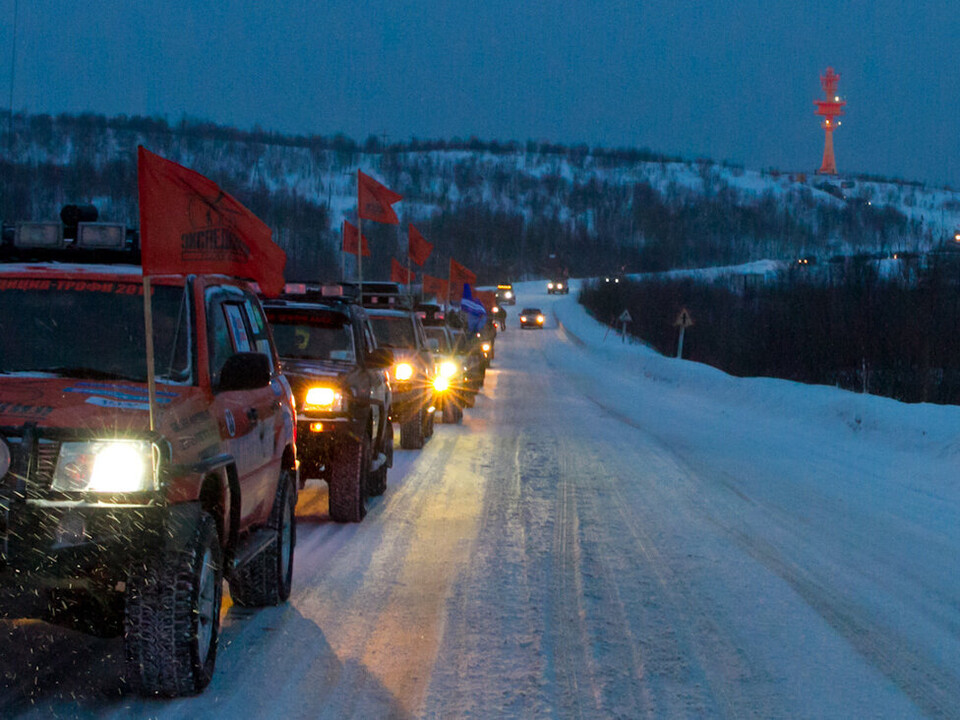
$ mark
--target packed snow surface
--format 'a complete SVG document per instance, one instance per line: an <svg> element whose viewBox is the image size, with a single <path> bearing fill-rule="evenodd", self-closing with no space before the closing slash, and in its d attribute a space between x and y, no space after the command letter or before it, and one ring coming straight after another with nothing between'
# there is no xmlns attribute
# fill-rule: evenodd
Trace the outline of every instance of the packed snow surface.
<svg viewBox="0 0 960 720"><path fill-rule="evenodd" d="M175 701L146 700L123 691L121 641L94 639L37 622L0 622L0 713L3 717L318 718L903 718L960 716L960 529L955 468L960 457L960 408L919 405L777 380L734 378L710 367L659 355L642 345L626 342L585 315L575 296L549 296L540 282L515 285L519 296L482 393L460 426L440 426L422 451L398 451L385 496L372 501L361 525L338 525L328 521L324 486L313 480L301 495L293 595L287 605L255 611L226 608L216 674L205 694ZM549 320L544 331L518 329L516 307L541 306Z"/></svg>

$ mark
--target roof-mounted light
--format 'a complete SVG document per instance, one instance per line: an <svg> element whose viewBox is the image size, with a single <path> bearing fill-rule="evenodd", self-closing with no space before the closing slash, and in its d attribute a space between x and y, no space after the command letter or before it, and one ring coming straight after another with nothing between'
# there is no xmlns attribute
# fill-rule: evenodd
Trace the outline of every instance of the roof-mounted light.
<svg viewBox="0 0 960 720"><path fill-rule="evenodd" d="M15 247L20 248L60 249L65 246L62 223L56 222L35 222L25 221L17 223L14 242Z"/></svg>
<svg viewBox="0 0 960 720"><path fill-rule="evenodd" d="M77 234L76 247L87 249L122 250L126 247L127 230L124 224L115 223L81 222L77 226Z"/></svg>

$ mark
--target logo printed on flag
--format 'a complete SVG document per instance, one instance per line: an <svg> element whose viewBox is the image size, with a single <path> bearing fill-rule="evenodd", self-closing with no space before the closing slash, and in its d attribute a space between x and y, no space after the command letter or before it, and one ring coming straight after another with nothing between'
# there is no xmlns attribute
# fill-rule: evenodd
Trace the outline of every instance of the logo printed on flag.
<svg viewBox="0 0 960 720"><path fill-rule="evenodd" d="M402 200L402 196L396 193L369 176L358 170L358 213L360 219L370 220L387 224L399 224L399 219L392 207L393 204Z"/></svg>
<svg viewBox="0 0 960 720"><path fill-rule="evenodd" d="M219 273L256 281L266 295L274 297L283 291L286 254L273 242L270 228L240 203L203 175L138 146L138 186L140 213L141 257L144 276L164 274Z"/></svg>

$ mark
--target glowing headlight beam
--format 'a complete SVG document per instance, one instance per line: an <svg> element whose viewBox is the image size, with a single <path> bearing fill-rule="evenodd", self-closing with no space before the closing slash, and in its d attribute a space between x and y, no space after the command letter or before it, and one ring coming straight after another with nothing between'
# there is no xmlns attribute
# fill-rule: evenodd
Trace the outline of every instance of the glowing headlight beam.
<svg viewBox="0 0 960 720"><path fill-rule="evenodd" d="M335 403L337 395L336 391L332 388L326 387L312 387L307 390L305 398L305 406L322 407L327 407L331 406Z"/></svg>
<svg viewBox="0 0 960 720"><path fill-rule="evenodd" d="M456 375L458 371L457 364L449 360L440 362L439 375L448 379Z"/></svg>
<svg viewBox="0 0 960 720"><path fill-rule="evenodd" d="M403 381L411 379L413 376L413 368L411 364L403 362L397 364L395 367L394 373L397 380Z"/></svg>

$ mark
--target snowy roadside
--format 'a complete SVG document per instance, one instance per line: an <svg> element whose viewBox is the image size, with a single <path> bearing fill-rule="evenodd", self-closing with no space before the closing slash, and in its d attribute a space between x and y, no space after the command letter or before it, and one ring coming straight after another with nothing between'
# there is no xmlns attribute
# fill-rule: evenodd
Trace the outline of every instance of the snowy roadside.
<svg viewBox="0 0 960 720"><path fill-rule="evenodd" d="M861 394L826 386L812 385L771 378L738 378L703 364L666 357L641 344L622 343L613 331L591 317L576 300L580 281L572 281L569 296L546 296L543 305L554 313L562 330L574 344L587 348L594 357L658 382L681 386L683 391L700 400L706 396L726 406L732 405L777 418L789 418L799 423L808 421L825 430L830 428L839 433L854 433L889 447L926 453L931 457L954 461L960 454L960 407L925 403L909 404L878 396ZM539 292L541 283L529 282L519 286L520 292L525 294Z"/></svg>

